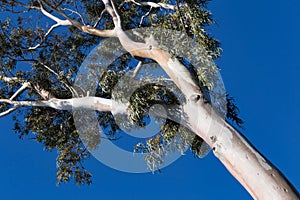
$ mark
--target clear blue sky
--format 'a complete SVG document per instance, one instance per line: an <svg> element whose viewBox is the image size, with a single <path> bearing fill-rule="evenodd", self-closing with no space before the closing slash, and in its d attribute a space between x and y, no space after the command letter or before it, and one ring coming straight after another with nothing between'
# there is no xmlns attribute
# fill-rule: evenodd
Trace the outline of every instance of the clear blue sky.
<svg viewBox="0 0 300 200"><path fill-rule="evenodd" d="M284 1L274 0L260 0L246 1L234 0L218 1L214 0L210 3L210 7L219 25L210 30L221 42L224 51L222 59L216 63L222 68L222 75L227 91L235 97L240 108L242 118L246 121L244 134L258 149L282 171L298 190L300 190L300 164L299 160L300 150L300 107L299 103L300 95L300 83L299 79L300 69L299 53L300 39L300 16L299 12L300 0L288 0ZM105 166L93 158L86 161L86 166L93 174L93 184L89 186L77 186L71 183L56 187L55 176L55 151L51 153L44 151L42 146L32 141L20 141L12 131L12 123L10 117L0 119L0 151L2 155L0 169L1 173L0 192L0 199L67 199L156 199L187 199L191 200L202 199L216 200L221 199L252 199L247 193L211 153L204 159L194 159L192 155L188 154L163 170L162 174L129 174L116 171Z"/></svg>

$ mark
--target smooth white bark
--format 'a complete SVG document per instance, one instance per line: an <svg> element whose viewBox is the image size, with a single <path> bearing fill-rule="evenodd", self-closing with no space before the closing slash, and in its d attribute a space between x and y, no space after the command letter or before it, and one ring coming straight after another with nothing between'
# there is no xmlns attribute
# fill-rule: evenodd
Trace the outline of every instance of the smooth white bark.
<svg viewBox="0 0 300 200"><path fill-rule="evenodd" d="M215 156L221 161L228 170L244 187L251 195L254 199L267 200L272 199L276 200L285 199L299 199L299 194L274 165L265 158L245 139L243 135L215 113L209 104L208 105L200 101L195 103L192 102L186 105L184 110L189 118L188 125L189 123L191 129L198 135L204 139L212 148Z"/></svg>
<svg viewBox="0 0 300 200"><path fill-rule="evenodd" d="M189 128L206 141L213 149L214 154L224 165L228 170L245 188L255 199L267 200L274 199L299 199L299 194L282 174L247 141L238 131L216 114L210 104L205 103L201 97L200 89L191 76L188 70L178 61L172 58L168 52L161 50L151 38L144 43L136 42L131 40L122 29L120 17L117 12L113 0L102 0L106 7L105 9L111 16L115 26L115 30L100 30L93 27L83 25L76 21L72 20L62 13L54 9L58 14L62 14L67 20L59 19L48 12L40 8L43 14L61 25L72 25L87 33L103 37L118 37L123 47L133 55L146 58L150 58L156 61L166 72L186 97L187 102L184 106L184 111L187 115L186 124ZM50 94L36 86L35 86L40 95L46 100L44 101L29 102L22 101L0 100L0 102L14 105L14 107L5 112L9 113L21 106L42 106L51 107L57 109L88 109L111 112L112 110L112 100L95 97L87 97L72 99L61 99L51 98ZM119 112L126 112L127 105L120 105ZM6 78L1 77L3 80L10 81ZM143 4L149 5L150 1Z"/></svg>

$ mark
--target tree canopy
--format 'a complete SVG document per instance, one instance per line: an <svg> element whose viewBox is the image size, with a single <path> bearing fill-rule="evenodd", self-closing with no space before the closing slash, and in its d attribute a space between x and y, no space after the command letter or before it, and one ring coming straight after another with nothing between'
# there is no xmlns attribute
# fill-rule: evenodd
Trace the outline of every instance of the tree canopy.
<svg viewBox="0 0 300 200"><path fill-rule="evenodd" d="M57 159L57 183L66 182L72 179L78 184L91 183L91 174L84 166L84 160L90 156L88 149L94 149L101 144L101 134L91 134L95 127L85 127L86 136L80 137L74 123L73 111L45 106L35 106L25 102L34 102L41 103L53 99L70 99L77 97L89 96L87 91L74 84L79 67L92 49L102 42L105 37L110 37L115 24L109 10L102 1L69 1L65 0L35 1L1 0L0 7L2 13L0 25L0 112L2 116L12 113L15 122L14 131L19 135L20 139L30 138L42 144L49 151L56 150L58 154ZM159 1L155 0L150 2L129 0L123 1L115 0L113 5L119 13L124 31L139 28L153 27L183 32L204 48L209 59L218 59L221 55L220 42L207 32L208 27L214 23L211 12L207 8L208 0L183 1L179 0ZM145 161L153 171L157 170L162 162L168 148L173 147L179 151L188 147L199 158L209 151L202 148L205 144L201 137L197 136L189 129L172 120L167 120L156 137L148 138L132 147L132 151L139 152L146 152ZM146 126L149 116L145 115L153 104L177 105L181 102L177 97L176 90L158 83L149 83L135 90L129 100L126 128ZM126 79L126 71L134 70L140 61L151 64L154 60L134 56L129 53L125 53L108 66L106 70L96 75L100 78L94 96L108 99L115 95L121 95L112 90L120 80ZM207 94L206 101L211 104L211 98L214 94L211 88L214 83L213 76L218 73L218 69L200 70L186 58L176 57L185 66L194 77L198 85ZM118 139L121 130L114 116L109 112L97 112L99 124L109 139L114 140ZM244 123L238 116L238 110L233 98L222 92L222 98L228 100L221 105L216 106L216 109L225 114L228 120L240 126ZM84 116L84 110L77 111ZM141 40L133 35L135 41ZM82 117L81 121L90 120ZM175 52L171 52L174 56L178 56Z"/></svg>

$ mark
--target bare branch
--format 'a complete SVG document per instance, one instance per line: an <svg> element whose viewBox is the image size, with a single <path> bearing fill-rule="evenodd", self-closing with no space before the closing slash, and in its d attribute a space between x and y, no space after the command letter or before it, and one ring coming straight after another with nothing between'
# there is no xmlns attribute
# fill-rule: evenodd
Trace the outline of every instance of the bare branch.
<svg viewBox="0 0 300 200"><path fill-rule="evenodd" d="M45 35L43 37L40 43L33 47L29 47L28 49L30 50L34 50L40 46L45 40L50 33L56 28L60 26L69 26L73 24L68 20L66 19L67 20L62 20L56 17L45 10L40 2L39 1L40 5L40 9L43 14L49 18L56 22L56 24L52 25Z"/></svg>
<svg viewBox="0 0 300 200"><path fill-rule="evenodd" d="M28 49L30 50L34 50L41 46L42 44L46 39L49 34L56 28L60 26L60 24L56 24L52 25L45 35L43 37L41 41L39 42L41 43L39 43L33 47L29 47Z"/></svg>
<svg viewBox="0 0 300 200"><path fill-rule="evenodd" d="M162 8L166 9L175 10L176 7L173 5L168 4L164 3L147 2L137 2L134 0L126 0L127 2L131 2L137 5L142 6L148 6L156 8Z"/></svg>
<svg viewBox="0 0 300 200"><path fill-rule="evenodd" d="M135 78L139 72L142 66L142 61L139 61L139 62L136 67L133 73L132 78Z"/></svg>
<svg viewBox="0 0 300 200"><path fill-rule="evenodd" d="M74 13L79 16L83 24L86 25L86 24L81 14L76 11L73 10L68 8L62 8L62 10L66 10L71 12L72 15Z"/></svg>
<svg viewBox="0 0 300 200"><path fill-rule="evenodd" d="M22 82L24 82L24 80L22 80L16 77L9 77L1 75L0 76L0 80L1 80L7 83Z"/></svg>
<svg viewBox="0 0 300 200"><path fill-rule="evenodd" d="M62 20L54 16L48 12L44 10L43 14L49 18L55 21L61 25L66 26L66 25L73 26L86 33L94 35L101 37L116 37L115 31L113 30L101 30L94 27L92 27L88 25L83 25L79 22L78 21L71 18L63 12L57 9L50 5L46 2L41 0L42 3L58 14L67 19L63 20Z"/></svg>
<svg viewBox="0 0 300 200"><path fill-rule="evenodd" d="M149 10L146 14L145 12L145 15L142 16L139 24L139 26L140 28L142 24L145 17L147 17L150 13L152 9L152 8L151 6Z"/></svg>
<svg viewBox="0 0 300 200"><path fill-rule="evenodd" d="M53 98L48 100L42 101L15 101L8 99L0 99L0 103L4 103L9 104L14 106L14 107L4 112L0 113L0 117L8 114L20 107L28 106L41 107L49 107L60 110L75 110L80 109L91 110L95 110L105 112L111 112L112 110L112 100L99 97L81 97L83 98L61 99ZM119 104L115 103L114 106L120 105L117 108L113 109L119 112L126 113L126 111L127 105L123 104Z"/></svg>
<svg viewBox="0 0 300 200"><path fill-rule="evenodd" d="M23 79L16 77L8 77L1 75L0 76L0 80L1 80L7 83L15 83L22 84L24 87L24 84L28 86L27 87L33 88L43 99L47 100L55 97L49 92L43 89L36 83L34 84L24 79ZM21 92L20 90L22 87L17 91ZM13 95L14 97L15 99L15 95Z"/></svg>
<svg viewBox="0 0 300 200"><path fill-rule="evenodd" d="M118 15L117 6L116 8L114 0L111 0L111 4L115 15L117 20L118 21L114 22L116 27L121 28L122 27L121 24L121 19L119 13Z"/></svg>
<svg viewBox="0 0 300 200"><path fill-rule="evenodd" d="M64 81L60 81L65 87L66 88L73 94L71 95L78 97L78 94L74 88L70 85ZM43 63L39 63L42 65L48 70L52 73L59 79L60 77L60 75L56 72L50 68L50 67Z"/></svg>
<svg viewBox="0 0 300 200"><path fill-rule="evenodd" d="M40 8L42 13L46 16L54 21L58 24L62 26L68 26L72 25L71 21L68 19L62 20L58 18L46 11L43 7L41 3L40 4Z"/></svg>
<svg viewBox="0 0 300 200"><path fill-rule="evenodd" d="M50 67L43 63L38 63L44 66L45 68L58 77L59 75L59 74L50 68Z"/></svg>
<svg viewBox="0 0 300 200"><path fill-rule="evenodd" d="M97 27L97 26L102 18L104 13L106 12L106 9L104 9L101 13L98 19L93 26L93 28Z"/></svg>
<svg viewBox="0 0 300 200"><path fill-rule="evenodd" d="M26 83L22 83L24 84L13 94L9 100L12 100L22 93L22 92L28 88L29 85L30 87L30 83L28 82L24 82Z"/></svg>
<svg viewBox="0 0 300 200"><path fill-rule="evenodd" d="M6 116L7 115L11 113L20 107L21 106L15 106L5 111L0 113L0 117Z"/></svg>

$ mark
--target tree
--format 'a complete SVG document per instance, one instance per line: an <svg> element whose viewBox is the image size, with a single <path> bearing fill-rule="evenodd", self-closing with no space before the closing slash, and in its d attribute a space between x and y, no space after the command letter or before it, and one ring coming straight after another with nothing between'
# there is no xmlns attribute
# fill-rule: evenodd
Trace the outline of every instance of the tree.
<svg viewBox="0 0 300 200"><path fill-rule="evenodd" d="M1 92L1 116L8 115L14 111L15 130L21 138L33 136L36 141L42 143L49 150L56 148L60 153L57 159L58 170L57 175L58 182L67 182L72 175L76 183L90 183L91 174L83 167L83 160L89 156L87 149L96 149L100 144L101 134L91 134L97 129L93 126L85 127L80 136L74 120L72 109L81 114L80 121L84 122L90 120L84 115L86 110L97 110L100 125L110 131L106 133L110 139L115 139L115 135L120 127L112 112L116 112L114 105L121 105L118 110L121 120L128 119L128 126L145 126L148 117L143 115L153 104L174 105L167 113L169 118L162 127L159 135L137 145L135 150L147 152L145 159L152 170L158 169L166 151L164 147L174 143L174 138L181 138L176 143L179 150L190 146L195 155L202 156L202 148L206 143L212 148L214 153L231 173L248 191L256 199L298 199L299 194L277 169L250 144L227 120L242 126L242 121L238 116L238 111L232 98L225 93L212 90L217 83L217 69L208 64L220 56L219 42L213 38L205 31L206 27L213 23L210 12L206 8L207 0L187 1L155 1L151 2L121 1L82 1L75 3L64 1L1 1L1 10L19 15L1 21L1 72L0 76ZM121 56L104 71L98 71L97 66L91 66L92 72L100 82L94 95L83 86L95 83L87 83L82 79L82 85L74 84L75 76L85 57L94 46L103 41L103 37L116 39L108 53L120 45L128 52ZM139 73L141 63L158 63L177 87L163 87L170 82L149 83L134 92L130 99L124 102L121 92L113 93L112 88L121 80L127 81L123 71L134 70ZM191 58L181 58L177 48L167 49L158 41L156 29L148 29L147 33L125 31L138 27L159 27L183 32L197 42L205 51L202 63L205 67L200 68L193 63ZM172 112L179 112L185 116L181 126L176 118L172 117ZM167 35L163 38L171 41L175 39ZM46 27L42 24L54 22L52 26ZM39 19L37 23L30 21L32 17ZM164 113L156 112L157 117L163 117ZM178 93L183 97L182 102L177 98ZM63 27L58 31L54 31L57 27ZM212 99L217 99L217 106ZM136 67L131 64L139 62ZM224 98L228 102L221 102ZM226 121L222 115L226 115Z"/></svg>

